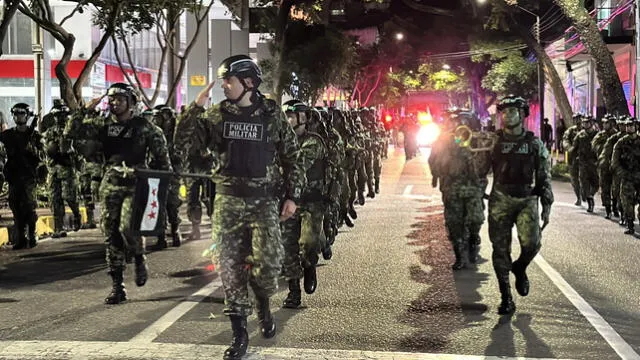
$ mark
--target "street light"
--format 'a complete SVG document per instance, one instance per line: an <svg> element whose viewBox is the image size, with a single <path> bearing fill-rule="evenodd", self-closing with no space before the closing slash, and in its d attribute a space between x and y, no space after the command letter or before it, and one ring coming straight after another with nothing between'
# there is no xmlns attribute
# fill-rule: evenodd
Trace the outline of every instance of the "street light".
<svg viewBox="0 0 640 360"><path fill-rule="evenodd" d="M396 33L395 36L397 40L403 40L404 36L404 34L399 32L400 33Z"/></svg>

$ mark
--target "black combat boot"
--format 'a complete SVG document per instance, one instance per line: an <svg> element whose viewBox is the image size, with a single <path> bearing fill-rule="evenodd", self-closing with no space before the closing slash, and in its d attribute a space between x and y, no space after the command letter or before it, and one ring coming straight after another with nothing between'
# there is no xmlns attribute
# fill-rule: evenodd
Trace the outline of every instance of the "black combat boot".
<svg viewBox="0 0 640 360"><path fill-rule="evenodd" d="M51 237L55 239L59 238L63 238L67 236L67 233L64 231L63 226L63 218L55 216L54 217L54 231Z"/></svg>
<svg viewBox="0 0 640 360"><path fill-rule="evenodd" d="M526 272L526 267L518 260L512 263L512 271L515 276L516 280L515 285L517 291L520 296L527 296L529 292L529 288L530 286L528 278Z"/></svg>
<svg viewBox="0 0 640 360"><path fill-rule="evenodd" d="M270 305L269 298L261 296L256 296L256 308L257 312L258 322L260 326L261 333L263 337L268 339L274 337L276 333L276 325L272 316L270 309Z"/></svg>
<svg viewBox="0 0 640 360"><path fill-rule="evenodd" d="M172 247L180 247L182 243L182 234L181 236L179 225L171 225Z"/></svg>
<svg viewBox="0 0 640 360"><path fill-rule="evenodd" d="M626 221L627 229L624 233L625 234L629 235L633 235L635 234L634 221L631 219L630 219Z"/></svg>
<svg viewBox="0 0 640 360"><path fill-rule="evenodd" d="M235 315L231 315L230 319L232 326L233 335L232 342L230 346L225 352L223 358L225 360L241 360L246 353L249 339L247 329L247 320L245 316Z"/></svg>
<svg viewBox="0 0 640 360"><path fill-rule="evenodd" d="M612 207L613 217L619 217L620 215L618 205L618 201L615 197L612 201Z"/></svg>
<svg viewBox="0 0 640 360"><path fill-rule="evenodd" d="M303 284L304 282L304 289L307 294L313 294L317 287L317 278L316 267L315 263L303 268L304 279Z"/></svg>
<svg viewBox="0 0 640 360"><path fill-rule="evenodd" d="M156 243L152 248L153 250L158 251L162 250L167 248L166 235L164 229L161 234L158 234Z"/></svg>
<svg viewBox="0 0 640 360"><path fill-rule="evenodd" d="M112 288L111 292L105 299L105 304L119 304L127 300L127 296L126 291L123 280L123 268L119 268L108 272L112 279Z"/></svg>
<svg viewBox="0 0 640 360"><path fill-rule="evenodd" d="M380 180L381 179L377 178L375 180L375 193L378 194L380 193Z"/></svg>
<svg viewBox="0 0 640 360"><path fill-rule="evenodd" d="M364 192L358 192L358 204L362 206L365 204L365 199Z"/></svg>
<svg viewBox="0 0 640 360"><path fill-rule="evenodd" d="M201 236L200 229L200 224L198 223L192 223L191 232L189 236L189 240L199 240Z"/></svg>
<svg viewBox="0 0 640 360"><path fill-rule="evenodd" d="M37 219L32 219L27 222L27 235L29 248L33 248L37 246L37 240L36 227Z"/></svg>
<svg viewBox="0 0 640 360"><path fill-rule="evenodd" d="M28 240L25 235L25 225L17 219L15 220L14 229L15 233L13 238L14 240L12 250L20 250L28 248Z"/></svg>
<svg viewBox="0 0 640 360"><path fill-rule="evenodd" d="M453 244L453 248L456 260L452 266L452 269L455 271L463 269L468 267L468 248L462 242L457 244Z"/></svg>
<svg viewBox="0 0 640 360"><path fill-rule="evenodd" d="M145 255L135 255L135 282L138 287L142 287L146 284L148 277L148 268L147 268Z"/></svg>
<svg viewBox="0 0 640 360"><path fill-rule="evenodd" d="M574 204L574 205L579 206L583 205L582 204L582 201L578 198Z"/></svg>
<svg viewBox="0 0 640 360"><path fill-rule="evenodd" d="M326 260L331 260L332 256L332 250L331 245L327 244L322 250L323 259Z"/></svg>
<svg viewBox="0 0 640 360"><path fill-rule="evenodd" d="M513 314L516 309L515 304L513 301L508 280L506 281L499 281L499 287L501 295L501 302L498 309L498 315L506 315Z"/></svg>
<svg viewBox="0 0 640 360"><path fill-rule="evenodd" d="M609 205L605 205L605 211L606 213L605 218L607 219L611 219L611 206Z"/></svg>
<svg viewBox="0 0 640 360"><path fill-rule="evenodd" d="M352 203L350 205L349 203L348 215L354 220L356 220L358 217L357 213Z"/></svg>
<svg viewBox="0 0 640 360"><path fill-rule="evenodd" d="M283 307L286 308L296 309L300 307L301 303L301 294L300 279L292 279L288 281L289 292L286 298L283 303Z"/></svg>
<svg viewBox="0 0 640 360"><path fill-rule="evenodd" d="M587 210L588 213L592 213L594 212L595 202L593 198L591 197L589 198L587 198L588 209Z"/></svg>
<svg viewBox="0 0 640 360"><path fill-rule="evenodd" d="M480 248L481 239L478 235L474 235L470 237L469 242L469 252L468 250L469 256L469 263L472 264L476 264L478 259Z"/></svg>

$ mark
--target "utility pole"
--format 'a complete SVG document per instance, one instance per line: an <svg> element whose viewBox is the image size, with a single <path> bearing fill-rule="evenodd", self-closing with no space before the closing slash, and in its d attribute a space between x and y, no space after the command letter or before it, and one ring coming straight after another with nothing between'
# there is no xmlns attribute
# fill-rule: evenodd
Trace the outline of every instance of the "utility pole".
<svg viewBox="0 0 640 360"><path fill-rule="evenodd" d="M43 35L43 31L38 25L38 24L32 21L31 23L32 33L32 52L34 56L34 80L35 100L34 104L35 114L42 115L44 110L45 96L45 91L44 82L45 78L44 69L44 56Z"/></svg>

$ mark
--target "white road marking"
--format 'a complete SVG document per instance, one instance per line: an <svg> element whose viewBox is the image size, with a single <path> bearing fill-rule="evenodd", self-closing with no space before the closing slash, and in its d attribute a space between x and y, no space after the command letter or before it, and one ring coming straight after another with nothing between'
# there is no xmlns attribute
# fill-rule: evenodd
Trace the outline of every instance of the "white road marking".
<svg viewBox="0 0 640 360"><path fill-rule="evenodd" d="M597 313L595 309L571 287L557 271L551 267L541 255L535 257L535 262L567 298L591 324L623 360L640 360L640 356L613 328L609 323L607 323L601 315Z"/></svg>
<svg viewBox="0 0 640 360"><path fill-rule="evenodd" d="M151 343L163 332L171 326L185 314L197 305L205 297L211 294L222 286L221 280L217 278L194 293L187 300L180 303L148 327L146 328L130 340L130 342L137 343Z"/></svg>
<svg viewBox="0 0 640 360"><path fill-rule="evenodd" d="M37 359L41 360L56 359L104 359L125 358L131 360L145 359L198 360L206 358L221 359L227 345L211 345L160 343L102 342L58 341L0 341L0 359L12 360L17 359ZM373 359L388 360L410 359L415 360L531 360L534 358L466 355L371 351L347 350L333 350L290 348L267 348L250 346L248 354L242 359L249 360L274 360L313 359L336 360L344 359L355 360L369 360ZM551 360L539 358L535 360Z"/></svg>
<svg viewBox="0 0 640 360"><path fill-rule="evenodd" d="M403 196L408 196L410 195L412 191L414 186L412 185L407 185L404 190L403 192Z"/></svg>

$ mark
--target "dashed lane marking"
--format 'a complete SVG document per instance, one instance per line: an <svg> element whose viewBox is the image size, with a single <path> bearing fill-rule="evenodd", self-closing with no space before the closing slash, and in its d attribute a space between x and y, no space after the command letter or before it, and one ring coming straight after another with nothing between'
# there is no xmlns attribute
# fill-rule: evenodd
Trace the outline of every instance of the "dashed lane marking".
<svg viewBox="0 0 640 360"><path fill-rule="evenodd" d="M176 322L184 315L193 308L207 296L211 294L223 285L219 277L191 295L187 300L180 303L148 327L146 328L129 341L133 343L151 343L162 333Z"/></svg>
<svg viewBox="0 0 640 360"><path fill-rule="evenodd" d="M37 359L41 360L56 359L73 359L94 360L101 359L156 360L161 359L182 360L221 359L227 346L221 345L210 345L158 343L103 342L59 341L0 341L0 359L12 360L19 359ZM249 360L275 360L312 359L335 360L345 359L354 360L369 360L373 359L388 360L531 360L534 358L483 356L448 354L438 354L348 350L333 350L290 348L272 348L250 347L248 354L242 359Z"/></svg>
<svg viewBox="0 0 640 360"><path fill-rule="evenodd" d="M610 324L606 322L602 316L583 298L579 295L577 291L572 288L556 270L552 268L540 254L535 258L535 262L568 299L580 312L623 360L640 360L640 356L613 328Z"/></svg>

